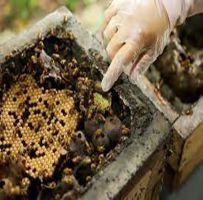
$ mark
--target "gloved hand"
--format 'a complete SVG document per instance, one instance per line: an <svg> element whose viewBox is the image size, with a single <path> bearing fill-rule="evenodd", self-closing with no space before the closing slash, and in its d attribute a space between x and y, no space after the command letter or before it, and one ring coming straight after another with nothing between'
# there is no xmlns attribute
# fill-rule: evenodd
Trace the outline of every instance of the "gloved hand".
<svg viewBox="0 0 203 200"><path fill-rule="evenodd" d="M113 85L121 74L123 72L129 76L132 81L136 79L136 75L139 71L142 72L146 70L157 58L163 51L166 44L168 43L170 34L175 26L185 21L186 17L192 14L192 10L197 11L194 7L194 1L203 2L203 0L114 0L106 11L103 26L103 37L104 41L107 45L107 52L112 61L102 81L102 87L104 91L108 91Z"/></svg>

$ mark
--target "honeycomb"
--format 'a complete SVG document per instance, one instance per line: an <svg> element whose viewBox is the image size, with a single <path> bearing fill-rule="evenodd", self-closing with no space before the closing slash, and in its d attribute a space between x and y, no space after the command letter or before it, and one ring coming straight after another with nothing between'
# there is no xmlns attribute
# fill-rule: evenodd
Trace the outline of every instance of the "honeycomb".
<svg viewBox="0 0 203 200"><path fill-rule="evenodd" d="M47 178L51 177L60 158L64 151L69 145L71 138L75 131L78 125L79 113L76 111L73 98L71 96L71 91L67 90L47 90L39 87L34 79L29 75L21 75L18 81L14 84L11 87L3 96L2 109L0 119L1 126L0 147L0 157L2 157L4 163L8 158L21 160L26 173L30 176L34 178L40 177Z"/></svg>

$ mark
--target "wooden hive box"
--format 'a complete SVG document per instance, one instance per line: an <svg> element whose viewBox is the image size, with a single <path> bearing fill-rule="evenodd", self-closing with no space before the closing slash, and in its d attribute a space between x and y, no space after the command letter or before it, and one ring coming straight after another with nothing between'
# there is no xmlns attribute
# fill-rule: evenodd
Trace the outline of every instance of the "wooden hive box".
<svg viewBox="0 0 203 200"><path fill-rule="evenodd" d="M143 94L138 87L131 85L125 77L122 77L121 79L114 88L120 97L130 110L129 114L131 119L131 135L121 148L117 148L114 153L115 158L96 174L88 185L84 189L82 193L77 195L79 199L146 199L150 200L158 198L164 172L170 128L169 122L164 117L161 113ZM107 60L105 52L100 43L91 35L85 30L81 26L67 9L63 7L52 13L46 17L29 29L15 38L0 46L0 59L1 67L5 62L9 62L10 59L22 54L25 50L29 50L34 44L40 40L43 40L52 29L63 27L68 32L72 32L76 40L77 46L75 50L76 55L79 51L78 48L82 49L91 61L91 65L102 72L107 68Z"/></svg>
<svg viewBox="0 0 203 200"><path fill-rule="evenodd" d="M203 159L203 97L200 97L199 100L192 105L191 109L188 109L187 112L179 112L162 94L157 86L151 82L146 74L138 71L138 75L137 77L136 84L142 91L154 104L159 111L171 122L172 126L172 136L170 144L170 155L168 158L168 163L172 172L172 187L176 188L185 182L185 181L195 168L200 164Z"/></svg>

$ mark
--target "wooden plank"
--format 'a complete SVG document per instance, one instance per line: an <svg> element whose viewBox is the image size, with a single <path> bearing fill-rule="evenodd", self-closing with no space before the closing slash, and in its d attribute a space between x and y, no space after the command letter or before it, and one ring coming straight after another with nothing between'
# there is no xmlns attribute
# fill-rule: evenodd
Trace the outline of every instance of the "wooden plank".
<svg viewBox="0 0 203 200"><path fill-rule="evenodd" d="M176 172L173 182L173 189L176 189L185 182L194 170L203 160L203 148L194 156L193 157L184 167L183 169L177 172Z"/></svg>
<svg viewBox="0 0 203 200"><path fill-rule="evenodd" d="M139 176L134 177L134 179L129 182L124 189L125 191L123 195L118 199L131 200L150 200L154 199L154 200L159 198L160 189L162 185L163 178L166 164L166 157L167 149L164 147L167 146L163 144L162 148L152 155L150 159L146 162L145 162L140 171L138 175Z"/></svg>
<svg viewBox="0 0 203 200"><path fill-rule="evenodd" d="M189 175L192 173L193 169L195 169L203 160L203 123L198 126L198 127L185 142L185 144L183 150L182 156L179 168L175 176L174 183L173 182L174 188L175 188L184 183Z"/></svg>
<svg viewBox="0 0 203 200"><path fill-rule="evenodd" d="M148 184L149 184L152 172L150 169L141 179L126 196L126 197L123 198L123 200L134 200L138 199L141 200L145 200L145 196L148 188Z"/></svg>
<svg viewBox="0 0 203 200"><path fill-rule="evenodd" d="M170 154L168 158L168 162L170 166L171 166L173 170L177 171L178 170L181 157L183 149L184 143L184 142L183 138L179 135L175 129L172 130L172 131L170 143L169 148L169 154Z"/></svg>
<svg viewBox="0 0 203 200"><path fill-rule="evenodd" d="M154 188L151 194L148 198L145 199L147 200L159 200L160 198L160 192L162 185L162 181L158 183Z"/></svg>
<svg viewBox="0 0 203 200"><path fill-rule="evenodd" d="M182 170L186 164L195 158L203 148L203 123L201 123L197 128L186 141L184 147L182 155L182 158L180 164L179 170Z"/></svg>
<svg viewBox="0 0 203 200"><path fill-rule="evenodd" d="M153 163L153 167L151 171L152 171L151 178L148 186L147 193L153 193L153 191L157 184L160 184L163 178L165 170L166 160L166 150L162 151L161 151L157 157L158 158L154 158L155 160L154 165Z"/></svg>

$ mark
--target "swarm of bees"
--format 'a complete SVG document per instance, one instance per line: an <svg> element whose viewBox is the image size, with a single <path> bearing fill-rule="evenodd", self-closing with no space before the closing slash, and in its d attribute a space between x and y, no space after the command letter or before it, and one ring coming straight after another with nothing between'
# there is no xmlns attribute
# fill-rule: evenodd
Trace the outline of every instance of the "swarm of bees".
<svg viewBox="0 0 203 200"><path fill-rule="evenodd" d="M53 31L52 29L45 39L41 39L31 48L14 56L8 57L2 68L1 86L0 133L0 199L33 199L33 194L38 199L76 199L79 195L83 193L90 183L94 175L107 163L113 159L113 149L129 137L129 130L123 122L129 110L118 97L117 101L121 104L121 112L115 111L112 99L114 94L111 92L104 94L101 89L99 72L91 67L91 62L88 58L78 46L72 33L61 30Z"/></svg>

